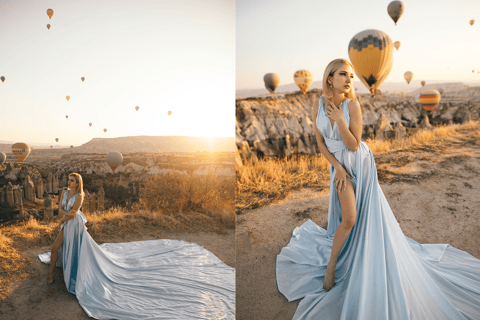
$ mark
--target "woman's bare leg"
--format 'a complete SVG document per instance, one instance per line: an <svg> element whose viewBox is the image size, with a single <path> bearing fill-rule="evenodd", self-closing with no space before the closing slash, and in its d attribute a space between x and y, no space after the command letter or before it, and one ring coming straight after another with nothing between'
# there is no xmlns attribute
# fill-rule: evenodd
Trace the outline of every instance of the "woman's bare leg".
<svg viewBox="0 0 480 320"><path fill-rule="evenodd" d="M339 226L334 235L330 260L328 263L323 286L326 291L329 291L335 284L334 280L335 274L335 269L338 257L353 226L356 220L356 207L355 194L352 182L347 179L347 186L346 190L341 190L338 194L342 210L342 221Z"/></svg>
<svg viewBox="0 0 480 320"><path fill-rule="evenodd" d="M51 251L50 266L50 270L49 277L47 283L49 284L53 282L53 276L57 259L58 259L58 251L60 247L63 243L64 234L63 233L63 229L61 229L59 233L52 246Z"/></svg>

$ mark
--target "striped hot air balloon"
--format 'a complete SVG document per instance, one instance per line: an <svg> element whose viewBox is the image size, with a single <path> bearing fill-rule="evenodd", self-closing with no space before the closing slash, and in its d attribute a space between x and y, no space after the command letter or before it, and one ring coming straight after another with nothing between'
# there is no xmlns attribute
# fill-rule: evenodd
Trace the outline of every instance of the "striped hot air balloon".
<svg viewBox="0 0 480 320"><path fill-rule="evenodd" d="M351 39L348 48L349 57L357 76L365 85L369 90L373 97L390 72L393 64L393 43L389 36L382 31L370 29L360 32Z"/></svg>
<svg viewBox="0 0 480 320"><path fill-rule="evenodd" d="M294 80L297 85L303 93L303 95L307 93L310 87L313 82L312 74L307 70L299 70L294 73Z"/></svg>
<svg viewBox="0 0 480 320"><path fill-rule="evenodd" d="M270 93L274 93L275 90L278 85L280 80L278 75L274 73L268 73L264 75L264 78L265 86Z"/></svg>
<svg viewBox="0 0 480 320"><path fill-rule="evenodd" d="M433 110L441 100L441 95L439 91L433 89L431 90L426 90L421 93L419 98L420 102L420 103L426 111L433 111Z"/></svg>

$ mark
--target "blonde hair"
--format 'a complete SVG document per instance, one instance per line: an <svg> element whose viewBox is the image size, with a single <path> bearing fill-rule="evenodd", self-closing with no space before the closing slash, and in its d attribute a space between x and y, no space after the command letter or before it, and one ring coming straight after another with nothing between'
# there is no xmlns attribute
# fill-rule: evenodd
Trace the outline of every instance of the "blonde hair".
<svg viewBox="0 0 480 320"><path fill-rule="evenodd" d="M330 62L325 69L323 79L322 85L323 91L323 98L331 101L333 97L333 92L330 88L328 81L328 76L333 77L334 73L340 68L345 65L349 65L353 70L353 66L348 60L340 58L341 59L336 59ZM356 99L353 86L352 86L350 91L344 95L352 100Z"/></svg>
<svg viewBox="0 0 480 320"><path fill-rule="evenodd" d="M84 195L83 188L83 180L80 174L76 173L70 173L68 176L68 177L73 176L77 182L78 184L76 191L79 194L83 196Z"/></svg>

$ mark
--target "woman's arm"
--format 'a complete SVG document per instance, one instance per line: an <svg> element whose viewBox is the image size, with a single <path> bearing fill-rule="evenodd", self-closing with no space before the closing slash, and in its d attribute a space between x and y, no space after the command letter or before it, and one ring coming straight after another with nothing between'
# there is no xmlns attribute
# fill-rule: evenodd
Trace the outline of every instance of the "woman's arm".
<svg viewBox="0 0 480 320"><path fill-rule="evenodd" d="M63 211L67 213L63 214L65 215L61 220L60 222L66 221L74 218L83 202L83 195L80 194L76 196L75 202L70 212Z"/></svg>
<svg viewBox="0 0 480 320"><path fill-rule="evenodd" d="M350 128L348 128L345 121L343 117L338 121L337 120L337 125L343 141L346 146L354 153L358 148L361 140L363 125L361 110L359 102L356 100L351 100L348 105L349 110L350 114Z"/></svg>

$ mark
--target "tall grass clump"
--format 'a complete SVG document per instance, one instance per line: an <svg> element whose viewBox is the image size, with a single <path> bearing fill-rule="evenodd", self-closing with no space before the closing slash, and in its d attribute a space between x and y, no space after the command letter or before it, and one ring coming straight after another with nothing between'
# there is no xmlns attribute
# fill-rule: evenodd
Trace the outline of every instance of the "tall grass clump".
<svg viewBox="0 0 480 320"><path fill-rule="evenodd" d="M235 224L235 177L225 176L218 176L211 172L206 175L184 174L176 172L164 172L144 182L144 190L139 200L139 206L143 209L161 216L167 216L180 218L184 220L195 219L199 217L194 214L200 212L203 216L207 216L229 228L234 228Z"/></svg>

